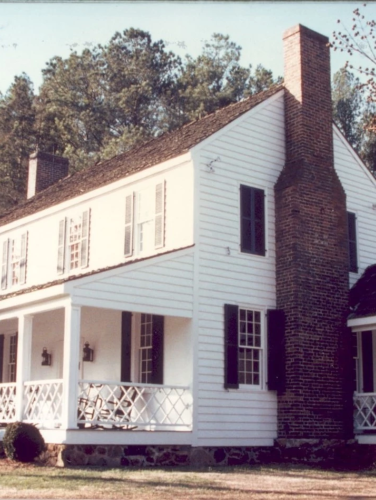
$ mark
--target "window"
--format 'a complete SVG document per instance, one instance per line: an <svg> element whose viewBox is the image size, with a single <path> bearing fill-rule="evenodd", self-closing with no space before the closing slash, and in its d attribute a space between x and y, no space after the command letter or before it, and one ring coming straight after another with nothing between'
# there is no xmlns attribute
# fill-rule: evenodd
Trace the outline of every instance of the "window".
<svg viewBox="0 0 376 500"><path fill-rule="evenodd" d="M349 268L350 272L358 273L357 245L356 228L356 214L351 212L347 212L348 230L348 235L349 257Z"/></svg>
<svg viewBox="0 0 376 500"><path fill-rule="evenodd" d="M237 305L225 305L225 388L238 388L240 383L259 387L262 385L263 349L263 342L261 312L256 310L239 308Z"/></svg>
<svg viewBox="0 0 376 500"><path fill-rule="evenodd" d="M1 287L3 290L8 288L26 283L27 253L28 233L26 232L16 238L12 239L7 239L3 242L2 265L2 270Z"/></svg>
<svg viewBox="0 0 376 500"><path fill-rule="evenodd" d="M9 356L8 369L8 381L11 382L15 382L16 380L16 374L17 352L17 334L10 336Z"/></svg>
<svg viewBox="0 0 376 500"><path fill-rule="evenodd" d="M131 256L135 253L140 254L146 254L156 249L164 247L165 241L165 200L166 186L164 181L134 193L127 195L125 202L125 228L124 251L124 256L127 257Z"/></svg>
<svg viewBox="0 0 376 500"><path fill-rule="evenodd" d="M89 262L89 247L90 225L90 210L86 210L79 214L68 218L62 219L59 223L58 246L58 261L57 268L58 274L63 274L67 268L69 271L87 267Z"/></svg>
<svg viewBox="0 0 376 500"><path fill-rule="evenodd" d="M255 311L243 309L239 309L239 344L238 348L239 362L239 384L260 385L261 379L261 358L262 354L261 347L261 316L259 311Z"/></svg>
<svg viewBox="0 0 376 500"><path fill-rule="evenodd" d="M164 342L164 316L146 314L136 315L133 322L131 312L122 312L122 319L121 344L121 381L126 382L130 382L133 376L137 382L155 384L163 384ZM133 338L132 336L132 323L135 329ZM132 337L135 341L132 349Z"/></svg>
<svg viewBox="0 0 376 500"><path fill-rule="evenodd" d="M285 360L284 345L285 318L283 310L271 309L267 310L267 331L268 343L267 374L263 373L266 362L265 351L264 314L259 310L241 308L236 305L224 304L224 319L225 325L224 338L225 342L224 371L225 378L224 385L225 389L238 389L240 384L262 388L267 385L269 390L283 391L285 382Z"/></svg>
<svg viewBox="0 0 376 500"><path fill-rule="evenodd" d="M144 314L141 315L140 336L139 363L139 379L141 383L147 383L151 381L152 373L152 352L153 348L152 335L152 315Z"/></svg>
<svg viewBox="0 0 376 500"><path fill-rule="evenodd" d="M263 190L243 185L240 185L240 192L241 226L241 251L247 253L258 255L265 255L265 211L264 207L265 203L265 194Z"/></svg>

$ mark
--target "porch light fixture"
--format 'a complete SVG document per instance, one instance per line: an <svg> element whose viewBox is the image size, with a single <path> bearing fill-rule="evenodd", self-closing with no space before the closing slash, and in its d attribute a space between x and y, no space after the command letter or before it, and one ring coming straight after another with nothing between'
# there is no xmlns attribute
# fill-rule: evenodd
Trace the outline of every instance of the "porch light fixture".
<svg viewBox="0 0 376 500"><path fill-rule="evenodd" d="M93 360L93 358L94 350L88 346L90 345L87 341L84 345L83 352L83 361L86 362L92 362Z"/></svg>
<svg viewBox="0 0 376 500"><path fill-rule="evenodd" d="M42 360L41 365L44 366L51 366L52 357L50 353L47 352L47 348L44 347L42 351L41 357L42 355Z"/></svg>

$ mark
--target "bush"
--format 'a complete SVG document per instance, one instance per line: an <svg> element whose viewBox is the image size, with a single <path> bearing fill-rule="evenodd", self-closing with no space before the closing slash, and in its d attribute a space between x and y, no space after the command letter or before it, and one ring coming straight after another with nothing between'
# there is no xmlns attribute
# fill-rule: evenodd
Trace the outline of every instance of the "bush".
<svg viewBox="0 0 376 500"><path fill-rule="evenodd" d="M8 425L6 428L3 439L3 447L6 455L9 459L24 462L32 462L45 448L45 442L39 430L34 425L21 422L15 422Z"/></svg>

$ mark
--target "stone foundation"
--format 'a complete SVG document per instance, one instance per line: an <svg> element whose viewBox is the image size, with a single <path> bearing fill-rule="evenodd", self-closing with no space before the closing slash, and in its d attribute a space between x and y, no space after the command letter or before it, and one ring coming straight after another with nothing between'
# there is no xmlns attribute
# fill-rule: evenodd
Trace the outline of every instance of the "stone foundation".
<svg viewBox="0 0 376 500"><path fill-rule="evenodd" d="M48 444L45 452L39 457L38 461L43 464L62 467L69 466L141 467L166 467L174 466L207 467L280 463L289 463L311 465L328 468L336 468L356 470L376 465L376 446L370 445L359 445L356 441L330 440L293 440L281 439L276 442L274 447L217 447L163 446L79 445L60 445Z"/></svg>

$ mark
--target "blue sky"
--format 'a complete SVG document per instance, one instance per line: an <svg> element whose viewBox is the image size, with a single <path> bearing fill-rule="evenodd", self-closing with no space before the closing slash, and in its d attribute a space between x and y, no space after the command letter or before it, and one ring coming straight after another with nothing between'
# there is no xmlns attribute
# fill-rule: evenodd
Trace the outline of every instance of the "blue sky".
<svg viewBox="0 0 376 500"><path fill-rule="evenodd" d="M352 12L362 2L285 2L281 1L247 2L206 2L154 1L56 3L8 3L0 1L0 92L6 92L13 80L14 76L26 72L34 83L36 91L41 82L41 71L47 61L56 55L67 57L71 50L81 51L90 44L107 43L114 33L130 27L136 27L150 32L154 40L162 39L168 43L168 48L182 56L188 53L194 56L200 53L203 41L208 40L213 32L226 34L243 48L242 64L263 65L274 72L275 76L283 74L282 34L288 28L299 23L329 36L338 28L337 19L343 20L347 26L351 26ZM347 59L337 53L332 53L332 71L338 70ZM376 19L376 3L369 3L364 10L369 18Z"/></svg>

